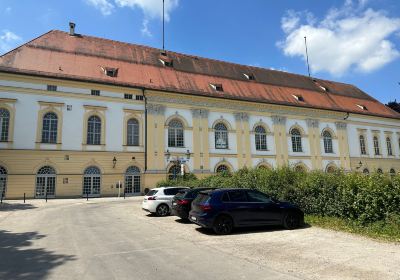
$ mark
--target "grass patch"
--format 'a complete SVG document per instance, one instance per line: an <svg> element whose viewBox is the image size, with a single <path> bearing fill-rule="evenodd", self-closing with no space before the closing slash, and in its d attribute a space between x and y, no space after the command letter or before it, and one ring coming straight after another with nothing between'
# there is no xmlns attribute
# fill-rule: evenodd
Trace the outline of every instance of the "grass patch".
<svg viewBox="0 0 400 280"><path fill-rule="evenodd" d="M380 240L395 242L400 242L400 222L398 216L391 217L384 221L380 221L372 223L365 225L360 224L356 222L334 217L327 217L311 215L305 215L305 222L311 225L327 229L338 231L342 231L360 235L375 239Z"/></svg>

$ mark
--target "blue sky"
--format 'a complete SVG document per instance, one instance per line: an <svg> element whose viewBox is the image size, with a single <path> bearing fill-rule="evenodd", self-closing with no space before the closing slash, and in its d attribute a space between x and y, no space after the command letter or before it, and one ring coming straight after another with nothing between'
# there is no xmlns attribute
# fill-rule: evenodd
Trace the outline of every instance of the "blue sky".
<svg viewBox="0 0 400 280"><path fill-rule="evenodd" d="M324 1L310 0L304 1L286 0L276 1L254 0L243 1L235 0L166 0L166 49L178 52L307 75L307 70L304 58L304 36L307 36L312 74L316 77L354 84L380 101L385 103L396 98L400 101L400 4L398 0L346 0ZM0 54L53 29L68 31L68 21L75 21L78 33L162 48L162 0L35 0L0 0Z"/></svg>

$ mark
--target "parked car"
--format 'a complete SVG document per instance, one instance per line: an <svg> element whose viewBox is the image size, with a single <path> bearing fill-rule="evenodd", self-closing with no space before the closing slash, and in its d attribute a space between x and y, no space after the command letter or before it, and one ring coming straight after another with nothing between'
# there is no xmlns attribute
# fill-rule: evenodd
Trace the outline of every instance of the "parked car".
<svg viewBox="0 0 400 280"><path fill-rule="evenodd" d="M142 204L142 209L148 212L157 214L159 216L166 216L171 213L172 201L173 197L181 190L185 189L189 189L185 187L163 187L159 188L155 188L150 190L144 197Z"/></svg>
<svg viewBox="0 0 400 280"><path fill-rule="evenodd" d="M192 209L189 214L189 219L193 222L205 228L212 228L216 234L227 234L231 233L234 227L258 226L269 225L282 225L287 229L294 229L303 225L304 221L304 213L296 206L287 202L280 202L269 197L265 194L256 190L244 189L219 189L211 191L201 191L192 203Z"/></svg>
<svg viewBox="0 0 400 280"><path fill-rule="evenodd" d="M192 202L197 196L200 191L212 190L216 188L196 188L194 189L190 189L180 190L174 197L172 201L172 214L181 218L181 219L186 220L189 218L189 211L191 210L191 206Z"/></svg>

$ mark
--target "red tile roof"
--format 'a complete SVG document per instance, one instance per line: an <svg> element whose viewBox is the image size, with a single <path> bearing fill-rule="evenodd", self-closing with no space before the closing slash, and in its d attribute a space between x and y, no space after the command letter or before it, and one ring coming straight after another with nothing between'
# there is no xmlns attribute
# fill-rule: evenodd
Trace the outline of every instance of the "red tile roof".
<svg viewBox="0 0 400 280"><path fill-rule="evenodd" d="M400 119L400 115L371 97L353 85L311 78L300 75L202 58L168 51L166 57L161 54L161 50L154 48L81 35L73 36L61 31L51 31L0 57L0 71L94 82L169 91L180 93L285 105L323 109L379 116ZM118 77L110 77L104 74L104 67L118 68ZM214 91L210 83L223 85L223 92ZM164 67L160 59L172 63L172 67ZM254 75L255 80L248 80L244 74ZM297 101L292 95L302 96L304 101ZM364 105L369 110L363 110L356 105Z"/></svg>

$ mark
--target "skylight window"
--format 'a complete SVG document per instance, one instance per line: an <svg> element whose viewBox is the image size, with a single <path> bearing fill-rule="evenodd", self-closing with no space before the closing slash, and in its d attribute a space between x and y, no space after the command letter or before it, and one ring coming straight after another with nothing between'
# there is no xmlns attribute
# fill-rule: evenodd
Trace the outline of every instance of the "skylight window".
<svg viewBox="0 0 400 280"><path fill-rule="evenodd" d="M304 102L304 98L300 95L293 95L295 94L292 95L297 101Z"/></svg>
<svg viewBox="0 0 400 280"><path fill-rule="evenodd" d="M160 58L159 60L164 66L169 67L173 67L173 60L169 58Z"/></svg>
<svg viewBox="0 0 400 280"><path fill-rule="evenodd" d="M243 74L247 80L255 80L255 78L253 74L251 74L243 73Z"/></svg>
<svg viewBox="0 0 400 280"><path fill-rule="evenodd" d="M368 111L367 107L363 105L357 104L355 105L362 110Z"/></svg>
<svg viewBox="0 0 400 280"><path fill-rule="evenodd" d="M215 90L216 91L223 92L223 89L222 84L214 84L210 83L211 88Z"/></svg>
<svg viewBox="0 0 400 280"><path fill-rule="evenodd" d="M328 88L323 86L315 79L313 79L313 82L321 89L326 92L330 91L329 90Z"/></svg>
<svg viewBox="0 0 400 280"><path fill-rule="evenodd" d="M117 77L118 73L118 68L102 67L101 68L105 74L106 75L110 77Z"/></svg>

